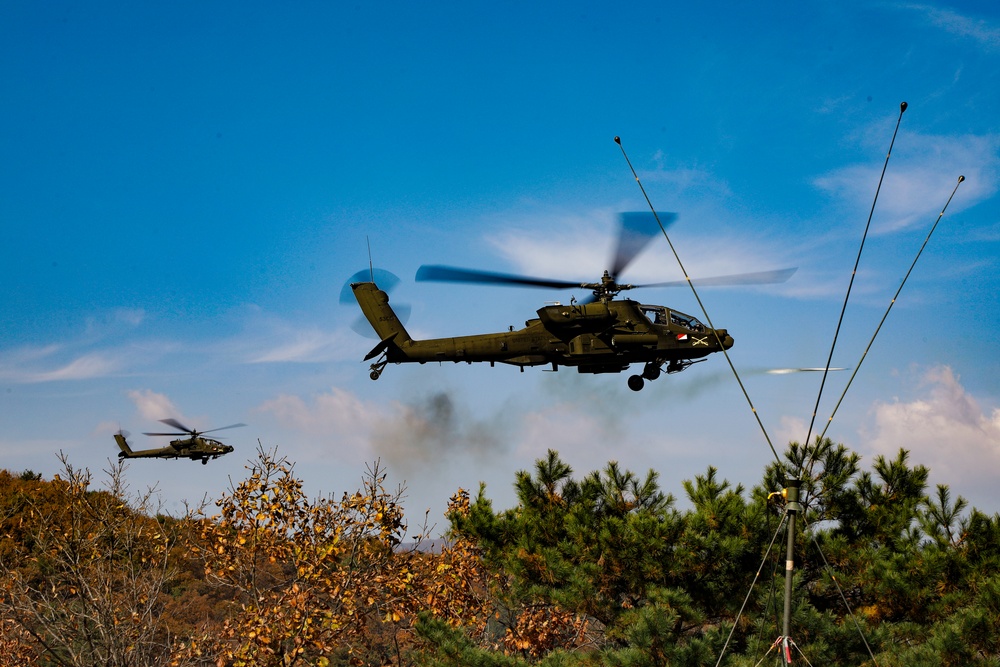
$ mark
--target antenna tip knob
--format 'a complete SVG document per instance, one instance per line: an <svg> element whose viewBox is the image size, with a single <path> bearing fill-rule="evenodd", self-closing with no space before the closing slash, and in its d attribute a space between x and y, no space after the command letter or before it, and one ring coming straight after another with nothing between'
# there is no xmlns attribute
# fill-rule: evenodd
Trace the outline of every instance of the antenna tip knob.
<svg viewBox="0 0 1000 667"><path fill-rule="evenodd" d="M900 111L902 114L906 110L908 106L907 102L903 101L900 105Z"/></svg>
<svg viewBox="0 0 1000 667"><path fill-rule="evenodd" d="M621 141L619 136L615 136L614 139L615 143L619 145L621 145Z"/></svg>
<svg viewBox="0 0 1000 667"><path fill-rule="evenodd" d="M964 181L965 179L964 175L960 175L958 179L959 184L960 183Z"/></svg>

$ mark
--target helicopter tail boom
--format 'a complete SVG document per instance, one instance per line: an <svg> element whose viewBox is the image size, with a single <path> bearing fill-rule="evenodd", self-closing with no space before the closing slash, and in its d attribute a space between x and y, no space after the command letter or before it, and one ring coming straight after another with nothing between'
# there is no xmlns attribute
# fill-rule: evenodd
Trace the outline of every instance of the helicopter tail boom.
<svg viewBox="0 0 1000 667"><path fill-rule="evenodd" d="M118 445L121 450L121 457L124 458L129 456L133 454L133 452L128 444L124 435L120 432L113 435Z"/></svg>
<svg viewBox="0 0 1000 667"><path fill-rule="evenodd" d="M389 304L387 294L370 281L361 283L353 283L351 287L364 315L372 326L381 341L392 340L397 346L409 342L411 338L398 317Z"/></svg>

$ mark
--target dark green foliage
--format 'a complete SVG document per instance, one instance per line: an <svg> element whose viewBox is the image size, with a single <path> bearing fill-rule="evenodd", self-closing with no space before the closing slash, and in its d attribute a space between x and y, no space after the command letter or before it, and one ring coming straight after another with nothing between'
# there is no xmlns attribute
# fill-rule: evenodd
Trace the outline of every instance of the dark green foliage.
<svg viewBox="0 0 1000 667"><path fill-rule="evenodd" d="M654 470L640 477L611 461L604 470L574 480L572 469L552 451L516 477L517 507L495 513L483 487L466 515L451 515L452 530L480 548L485 567L497 576L493 594L497 611L492 643L474 643L453 629L422 623L429 664L620 665L715 665L721 654L728 665L757 665L780 634L784 570L783 499L778 492L791 474L802 480L791 619L795 659L830 665L890 665L1000 664L1000 515L986 516L941 484L927 494L928 468L911 465L905 449L893 457L875 457L870 471L862 471L860 456L831 441L819 440L807 446L791 442L782 465L768 466L761 485L749 492L720 478L715 467L682 484L692 509L678 512L672 497L661 492ZM525 615L550 627L561 622L577 630L566 643L544 644L545 633L525 633ZM515 638L535 638L531 650Z"/></svg>

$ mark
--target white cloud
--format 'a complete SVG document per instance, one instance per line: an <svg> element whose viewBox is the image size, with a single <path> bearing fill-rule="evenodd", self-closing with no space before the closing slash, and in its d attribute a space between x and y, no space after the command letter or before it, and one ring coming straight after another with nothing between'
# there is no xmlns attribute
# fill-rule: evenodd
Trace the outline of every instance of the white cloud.
<svg viewBox="0 0 1000 667"><path fill-rule="evenodd" d="M606 409L585 403L591 409L583 409L570 402L558 402L528 413L523 416L516 442L515 459L522 461L527 469L532 469L534 461L545 458L549 449L559 452L560 457L574 468L575 477L579 478L591 471L604 469L609 460L636 462L647 458L635 448L634 432ZM647 440L645 446L651 446Z"/></svg>
<svg viewBox="0 0 1000 667"><path fill-rule="evenodd" d="M993 136L938 136L909 134L907 138L907 157L905 162L890 164L881 188L873 222L874 228L883 232L899 230L922 224L929 226L944 206L960 175L966 177L948 210L948 214L954 214L990 197L997 192L1000 167L1000 138ZM883 164L846 166L814 179L816 187L844 200L856 210L869 211Z"/></svg>
<svg viewBox="0 0 1000 667"><path fill-rule="evenodd" d="M604 270L610 268L619 227L616 210L600 209L587 213L554 215L548 212L537 212L537 219L528 220L486 239L496 252L513 267L513 272L534 277L562 280L599 281ZM794 265L784 257L789 251L787 239L774 241L755 228L752 235L730 228L726 234L699 235L690 227L684 228L684 216L666 229L688 273L695 279L784 268ZM664 238L658 232L622 275L625 281L637 284L680 280L684 277ZM586 289L574 291L577 297L586 296Z"/></svg>
<svg viewBox="0 0 1000 667"><path fill-rule="evenodd" d="M1000 407L986 412L972 396L968 394L949 366L938 366L928 371L922 379L921 387L925 392L925 396L909 402L876 403L873 409L875 419L874 434L868 442L875 453L891 457L901 448L910 450L912 463L929 466L934 483L946 483L956 492L971 498L989 498L995 505L1000 503L996 482L1000 469Z"/></svg>
<svg viewBox="0 0 1000 667"><path fill-rule="evenodd" d="M363 435L371 431L372 426L385 416L379 408L361 400L351 393L334 386L329 393L319 394L313 397L311 406L299 396L283 394L274 399L267 401L257 408L259 411L273 414L283 425L311 435L341 435L349 433Z"/></svg>
<svg viewBox="0 0 1000 667"><path fill-rule="evenodd" d="M380 422L390 418L399 409L393 404L387 409L363 401L350 392L334 387L329 392L315 395L308 401L299 396L288 394L282 394L259 405L255 410L273 416L281 426L303 434L309 451L308 457L314 459L329 456L331 449L335 446L338 457L345 457L351 464L373 459L370 443L371 434Z"/></svg>
<svg viewBox="0 0 1000 667"><path fill-rule="evenodd" d="M607 211L596 212L592 215L545 212L537 213L538 219L545 218L546 224L541 226L532 220L526 220L506 228L504 232L488 237L487 241L501 257L512 264L516 272L534 277L586 281L597 280L607 264L611 252L614 227L613 214Z"/></svg>
<svg viewBox="0 0 1000 667"><path fill-rule="evenodd" d="M173 418L184 421L180 411L167 396L145 388L145 390L133 390L128 392L128 397L134 404L143 418L150 420L158 420L168 418Z"/></svg>
<svg viewBox="0 0 1000 667"><path fill-rule="evenodd" d="M771 436L772 443L779 454L783 454L788 443L795 442L801 443L805 440L808 433L808 425L805 419L785 415L780 418L779 425ZM819 433L814 432L811 439L815 437Z"/></svg>

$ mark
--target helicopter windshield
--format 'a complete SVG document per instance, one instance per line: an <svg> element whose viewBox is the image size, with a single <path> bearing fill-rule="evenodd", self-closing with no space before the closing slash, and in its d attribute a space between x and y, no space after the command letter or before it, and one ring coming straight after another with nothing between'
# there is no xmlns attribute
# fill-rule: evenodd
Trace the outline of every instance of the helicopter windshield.
<svg viewBox="0 0 1000 667"><path fill-rule="evenodd" d="M672 324L693 331L701 332L705 331L704 325L695 317L681 313L677 311L670 310L662 306L642 305L641 310L653 324L660 325Z"/></svg>

